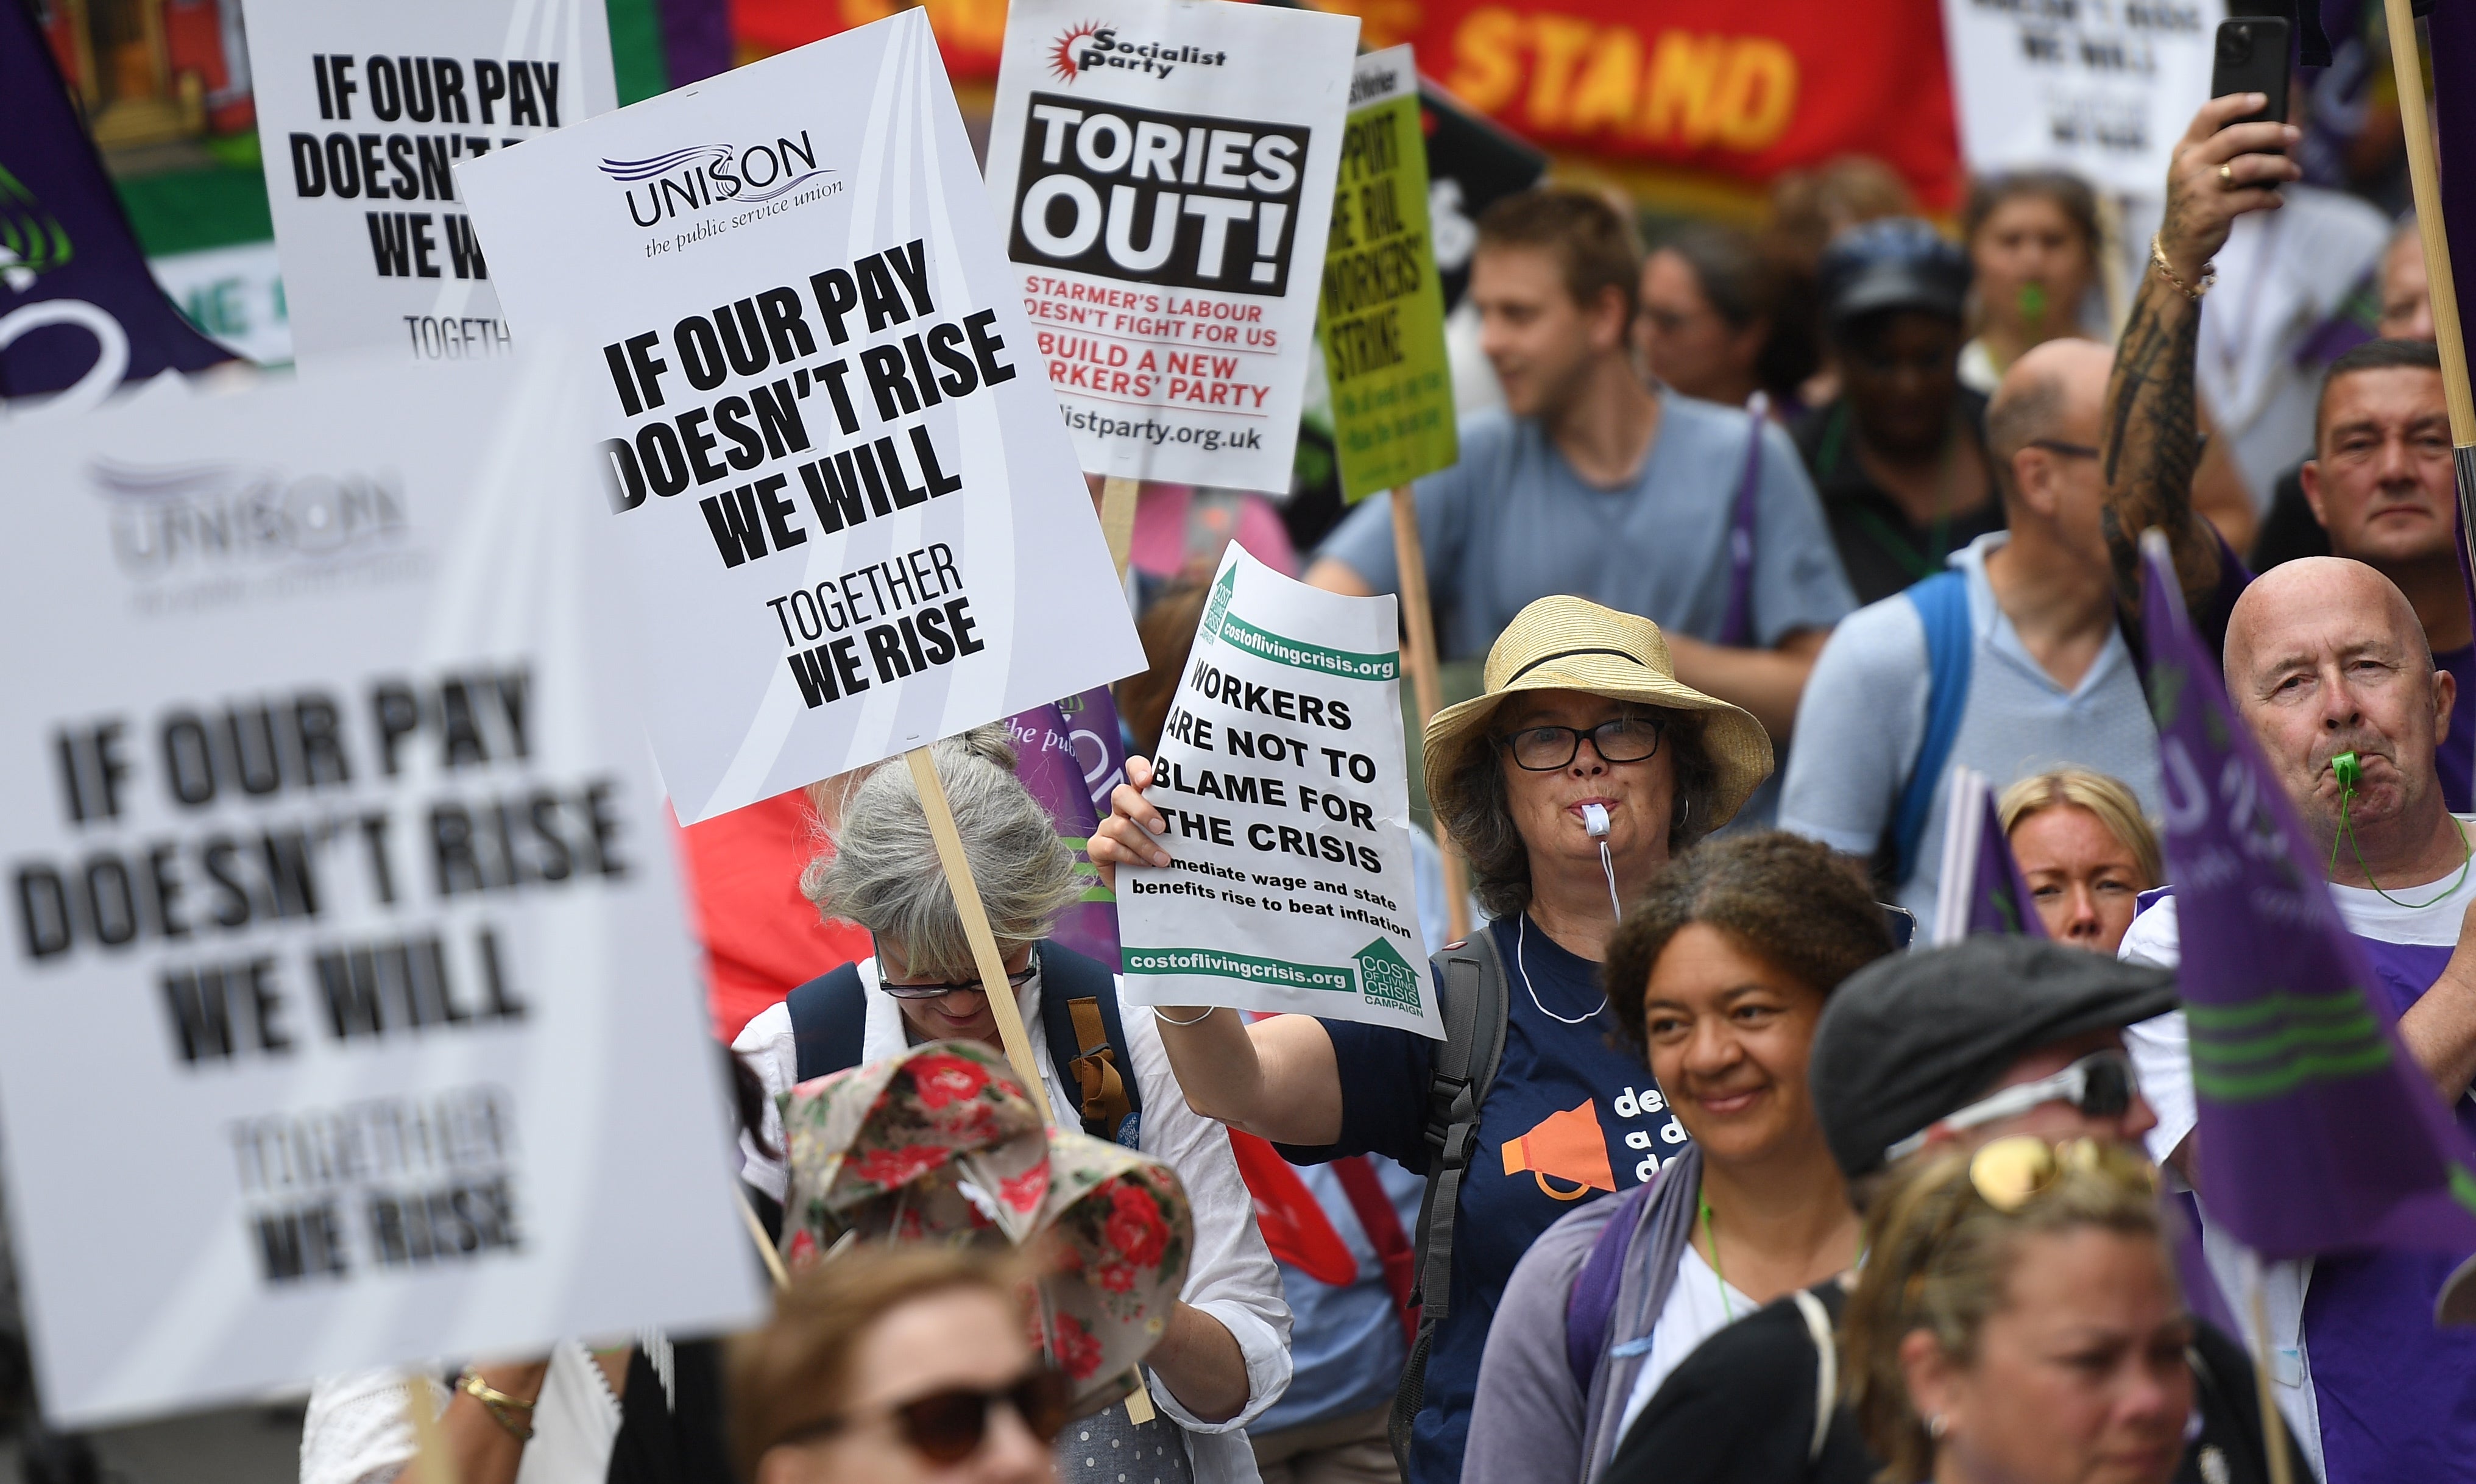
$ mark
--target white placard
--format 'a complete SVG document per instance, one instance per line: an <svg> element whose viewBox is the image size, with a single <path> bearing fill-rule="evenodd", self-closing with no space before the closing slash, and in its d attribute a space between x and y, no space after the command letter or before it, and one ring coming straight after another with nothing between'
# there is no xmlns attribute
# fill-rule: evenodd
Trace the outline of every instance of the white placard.
<svg viewBox="0 0 2476 1484"><path fill-rule="evenodd" d="M23 499L0 563L12 704L0 725L0 794L12 897L0 998L0 1108L12 1227L46 1414L66 1428L241 1398L321 1374L420 1357L536 1353L560 1335L731 1327L758 1313L757 1278L733 1202L725 1088L706 1026L668 833L621 653L591 584L595 492L574 456L582 396L508 365L336 369L328 377L0 430L0 461Z"/></svg>
<svg viewBox="0 0 2476 1484"><path fill-rule="evenodd" d="M612 110L617 100L603 0L422 0L417 4L347 4L333 0L246 0L246 29L261 152L296 353L305 362L332 353L373 347L416 359L475 359L506 355L511 343L485 252L454 182L453 165Z"/></svg>
<svg viewBox="0 0 2476 1484"><path fill-rule="evenodd" d="M988 151L988 178L1037 336L1032 349L1056 391L1084 470L1106 475L1273 491L1288 490L1304 381L1317 352L1313 331L1358 26L1354 17L1216 0L1015 0L1009 11Z"/></svg>
<svg viewBox="0 0 2476 1484"><path fill-rule="evenodd" d="M2022 6L2011 0L1943 0L1946 43L1965 159L1971 172L1983 174L2024 168L2061 168L2079 174L2100 190L2140 197L2163 193L2171 150L2209 93L2216 26L2225 16L2224 0L2164 0L2155 4L2094 0L2076 6Z"/></svg>
<svg viewBox="0 0 2476 1484"><path fill-rule="evenodd" d="M1158 778L1146 796L1163 819L1173 866L1122 868L1117 882L1127 1001L1135 1004L1221 1005L1360 1021L1443 1036L1417 911L1400 714L1397 599L1332 595L1281 576L1232 544L1226 549L1157 749Z"/></svg>
<svg viewBox="0 0 2476 1484"><path fill-rule="evenodd" d="M682 821L692 823L1140 670L1145 664L1086 490L1041 373L954 101L925 16L909 11L645 103L458 173L487 230L506 299L525 325L563 332L593 378L597 450L576 450L603 469L637 595L627 616L646 655L656 750Z"/></svg>

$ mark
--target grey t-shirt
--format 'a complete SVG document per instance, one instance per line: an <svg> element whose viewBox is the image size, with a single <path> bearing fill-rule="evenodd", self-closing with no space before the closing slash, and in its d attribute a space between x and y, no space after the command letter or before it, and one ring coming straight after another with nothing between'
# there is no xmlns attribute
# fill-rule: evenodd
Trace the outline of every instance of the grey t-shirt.
<svg viewBox="0 0 2476 1484"><path fill-rule="evenodd" d="M1583 482L1533 420L1483 414L1461 430L1459 463L1417 482L1416 498L1441 648L1448 659L1482 657L1502 629L1530 602L1554 593L1580 596L1706 642L1720 639L1730 597L1729 524L1746 463L1750 418L1743 411L1672 394L1662 394L1662 422L1640 475L1624 488L1603 489ZM1791 441L1778 428L1765 426L1754 527L1750 614L1753 644L1768 649L1799 629L1827 629L1855 607L1810 482ZM1318 552L1346 563L1379 593L1399 590L1389 507L1380 499L1361 503Z"/></svg>

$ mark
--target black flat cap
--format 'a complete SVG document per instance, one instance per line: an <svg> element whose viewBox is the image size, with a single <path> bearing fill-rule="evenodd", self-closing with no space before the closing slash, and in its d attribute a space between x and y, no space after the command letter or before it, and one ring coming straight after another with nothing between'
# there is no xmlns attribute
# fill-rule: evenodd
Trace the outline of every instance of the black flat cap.
<svg viewBox="0 0 2476 1484"><path fill-rule="evenodd" d="M1845 230L1831 241L1819 263L1818 272L1825 318L1836 330L1860 317L1891 309L1914 309L1956 321L1964 319L1972 269L1968 256L1919 218L1894 217L1872 220Z"/></svg>
<svg viewBox="0 0 2476 1484"><path fill-rule="evenodd" d="M1809 1070L1818 1113L1835 1159L1851 1179L1882 1166L1886 1149L1986 1095L2017 1059L2035 1049L2099 1029L2120 1028L2176 1008L2179 1002L2171 973L2037 938L1982 934L1954 945L1882 957L1849 977L1828 998L1814 1038Z"/></svg>

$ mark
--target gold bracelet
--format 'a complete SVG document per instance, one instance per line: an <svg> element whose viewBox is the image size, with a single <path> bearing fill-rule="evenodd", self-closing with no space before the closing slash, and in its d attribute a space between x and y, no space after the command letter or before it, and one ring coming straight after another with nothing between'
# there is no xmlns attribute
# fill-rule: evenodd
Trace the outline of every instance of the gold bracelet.
<svg viewBox="0 0 2476 1484"><path fill-rule="evenodd" d="M502 1429L520 1442L530 1441L533 1434L531 1415L535 1407L535 1401L520 1398L488 1386L476 1373L468 1369L461 1373L457 1388L481 1403Z"/></svg>
<svg viewBox="0 0 2476 1484"><path fill-rule="evenodd" d="M2190 285L2175 273L2164 250L2160 235L2153 235L2151 260L2159 275L2186 296L2188 300L2197 302L2216 283L2215 261L2205 262L2198 286Z"/></svg>

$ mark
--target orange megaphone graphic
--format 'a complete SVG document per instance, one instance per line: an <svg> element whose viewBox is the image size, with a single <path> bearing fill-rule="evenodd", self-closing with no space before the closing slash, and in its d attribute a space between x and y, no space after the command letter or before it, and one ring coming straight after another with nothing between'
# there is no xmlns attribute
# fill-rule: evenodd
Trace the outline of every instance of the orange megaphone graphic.
<svg viewBox="0 0 2476 1484"><path fill-rule="evenodd" d="M1604 1137L1590 1099L1574 1108L1556 1112L1502 1146L1503 1169L1508 1175L1524 1171L1532 1172L1542 1192L1558 1200L1574 1200L1591 1189L1613 1192L1616 1188ZM1560 1189L1549 1183L1551 1179L1575 1182L1571 1189Z"/></svg>

